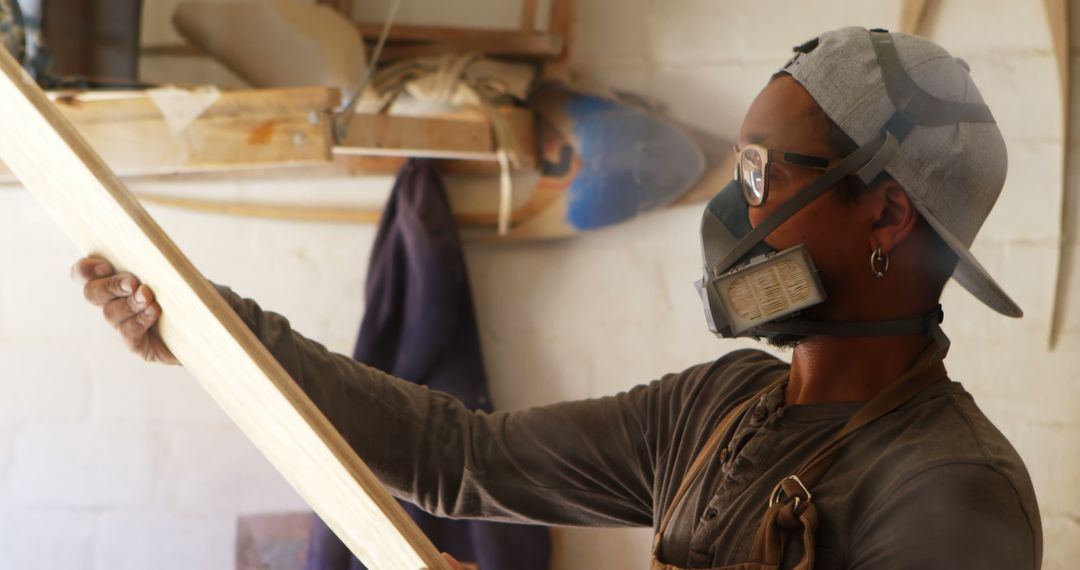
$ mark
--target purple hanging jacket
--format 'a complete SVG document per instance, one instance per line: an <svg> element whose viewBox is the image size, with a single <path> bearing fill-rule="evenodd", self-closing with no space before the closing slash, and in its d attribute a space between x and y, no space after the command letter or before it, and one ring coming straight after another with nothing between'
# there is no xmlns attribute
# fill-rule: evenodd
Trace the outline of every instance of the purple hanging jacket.
<svg viewBox="0 0 1080 570"><path fill-rule="evenodd" d="M470 408L491 411L475 316L461 243L441 179L431 160L411 159L401 169L383 215L371 256L366 289L366 308L353 358L393 375L453 395ZM550 536L547 528L526 525L445 519L427 514L411 504L402 504L438 549L449 553L462 562L476 562L482 570L548 570L550 562ZM356 570L365 568L316 515L308 551L307 570Z"/></svg>

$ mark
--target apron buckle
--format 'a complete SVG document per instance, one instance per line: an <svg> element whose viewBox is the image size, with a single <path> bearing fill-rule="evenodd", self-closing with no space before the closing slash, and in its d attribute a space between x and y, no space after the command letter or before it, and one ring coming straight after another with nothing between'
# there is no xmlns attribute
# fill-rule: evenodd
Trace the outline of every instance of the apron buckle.
<svg viewBox="0 0 1080 570"><path fill-rule="evenodd" d="M779 482L774 488L770 496L768 505L770 508L775 504L781 500L782 493L794 499L793 511L797 513L801 497L797 494L792 494L785 489L784 482L791 481L798 485L798 489L805 495L805 501L809 503L812 499L812 495L804 483L800 480L798 476L793 474L786 477Z"/></svg>

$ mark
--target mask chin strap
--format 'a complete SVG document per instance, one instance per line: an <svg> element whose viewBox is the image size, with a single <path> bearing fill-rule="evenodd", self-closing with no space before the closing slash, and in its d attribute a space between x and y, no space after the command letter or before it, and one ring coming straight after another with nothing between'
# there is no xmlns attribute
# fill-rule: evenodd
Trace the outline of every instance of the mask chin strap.
<svg viewBox="0 0 1080 570"><path fill-rule="evenodd" d="M923 90L907 73L901 63L891 36L886 30L875 29L869 32L888 96L896 111L884 125L879 136L862 146L778 208L741 241L713 270L716 274L729 270L736 261L785 221L846 176L853 174L868 185L885 169L903 141L916 126L943 126L966 122L996 122L986 104L948 101L938 98ZM751 330L754 335L770 337L782 334L798 336L874 336L933 335L947 351L948 341L939 326L943 319L943 309L939 306L917 318L887 321L806 321L797 317L784 321L759 325Z"/></svg>
<svg viewBox="0 0 1080 570"><path fill-rule="evenodd" d="M864 336L928 335L943 322L944 313L940 304L936 308L917 318L886 321L808 321L795 319L760 325L754 329L755 333L768 337L782 334L800 336L820 335L845 337Z"/></svg>

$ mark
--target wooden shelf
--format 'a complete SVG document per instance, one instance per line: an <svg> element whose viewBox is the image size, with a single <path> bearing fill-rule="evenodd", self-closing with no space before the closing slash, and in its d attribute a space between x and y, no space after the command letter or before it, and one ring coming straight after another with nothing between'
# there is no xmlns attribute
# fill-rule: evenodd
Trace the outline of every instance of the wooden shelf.
<svg viewBox="0 0 1080 570"><path fill-rule="evenodd" d="M263 176L279 171L286 175L354 175L395 172L408 157L419 156L446 159L447 171L490 173L499 171L495 158L496 145L487 119L477 111L415 115L386 115L359 111L351 122L347 136L336 145L332 134L333 110L340 103L337 90L320 87L212 92L207 90L171 91L166 105L147 92L110 92L50 93L57 106L113 170L124 177L189 176L200 179ZM518 107L504 110L523 160L521 168L535 168L536 138L532 112ZM0 182L14 182L14 176L0 163ZM196 113L193 118L177 126L175 114Z"/></svg>
<svg viewBox="0 0 1080 570"><path fill-rule="evenodd" d="M557 35L517 30L482 29L432 26L394 25L387 38L388 44L382 56L387 60L394 60L452 52L476 51L489 55L541 60L559 58L563 53L564 44L563 38ZM372 42L379 37L382 30L382 23L358 23L362 37Z"/></svg>
<svg viewBox="0 0 1080 570"><path fill-rule="evenodd" d="M135 176L262 168L329 163L331 159L330 128L330 110L338 104L337 91L323 88L298 88L219 92L215 97L212 91L175 92L169 96L167 104L158 103L147 92L94 92L49 94L65 117L74 123L79 133L104 159L111 169L122 176ZM209 99L213 102L185 125L178 125L176 115L191 112L191 105L205 105ZM0 172L0 180L13 180L5 166Z"/></svg>
<svg viewBox="0 0 1080 570"><path fill-rule="evenodd" d="M334 154L372 158L421 156L468 162L495 162L497 145L487 117L476 111L457 112L417 116L362 113L355 114L346 137L334 148ZM509 107L501 110L510 125L515 147L522 158L521 169L533 169L536 164L536 135L533 113L523 108Z"/></svg>

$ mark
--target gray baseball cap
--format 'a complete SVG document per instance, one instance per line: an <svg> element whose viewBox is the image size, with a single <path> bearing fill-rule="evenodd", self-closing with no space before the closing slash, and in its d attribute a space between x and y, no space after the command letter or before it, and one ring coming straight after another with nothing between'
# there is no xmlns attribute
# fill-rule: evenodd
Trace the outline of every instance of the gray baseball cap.
<svg viewBox="0 0 1080 570"><path fill-rule="evenodd" d="M889 34L903 70L884 72L870 32L866 28L850 27L830 31L796 49L796 55L783 69L799 82L833 121L860 146L880 136L884 127L898 112L895 76L905 73L914 82L913 91L923 90L924 99L937 99L986 111L984 119L975 120L915 122L884 169L905 189L924 218L959 258L953 278L981 301L1001 314L1020 318L1023 312L970 253L970 246L1001 192L1007 173L1007 155L1004 140L970 76L967 64L930 40L902 33ZM887 74L892 84L886 85Z"/></svg>

